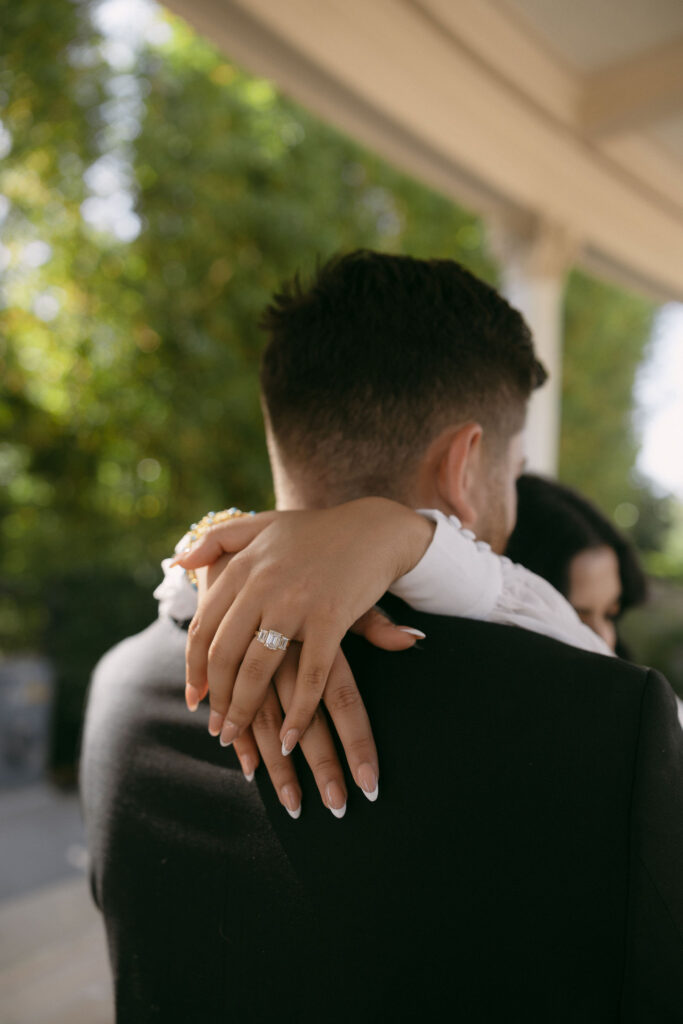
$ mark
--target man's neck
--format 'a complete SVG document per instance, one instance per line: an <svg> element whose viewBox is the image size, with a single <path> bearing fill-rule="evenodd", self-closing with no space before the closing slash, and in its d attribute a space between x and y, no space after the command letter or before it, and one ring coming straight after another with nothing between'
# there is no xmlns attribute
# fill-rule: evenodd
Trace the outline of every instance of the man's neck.
<svg viewBox="0 0 683 1024"><path fill-rule="evenodd" d="M275 506L278 511L310 509L320 509L330 507L339 503L333 500L327 500L312 487L308 487L298 484L283 474L279 474L275 478L274 486L276 499Z"/></svg>
<svg viewBox="0 0 683 1024"><path fill-rule="evenodd" d="M274 485L276 500L275 508L280 511L323 509L332 507L357 498L368 497L387 497L379 493L369 494L331 494L314 485L296 481L287 474L281 472L274 475ZM454 515L454 509L445 506L435 495L430 501L423 495L415 495L412 500L405 500L400 502L411 508L435 508L447 515Z"/></svg>

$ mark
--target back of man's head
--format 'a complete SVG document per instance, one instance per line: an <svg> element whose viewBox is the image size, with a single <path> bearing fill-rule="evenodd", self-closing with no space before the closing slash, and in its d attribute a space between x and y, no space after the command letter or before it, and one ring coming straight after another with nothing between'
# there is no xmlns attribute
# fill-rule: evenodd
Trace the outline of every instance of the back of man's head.
<svg viewBox="0 0 683 1024"><path fill-rule="evenodd" d="M547 376L535 356L530 332L521 315L492 288L452 260L425 260L361 250L333 259L319 269L310 287L303 287L298 276L285 285L266 310L262 324L270 336L262 360L261 383L271 445L287 473L314 490L323 504L374 493L406 502L422 456L432 441L449 427L472 420L481 424L490 451L522 428L528 396Z"/></svg>

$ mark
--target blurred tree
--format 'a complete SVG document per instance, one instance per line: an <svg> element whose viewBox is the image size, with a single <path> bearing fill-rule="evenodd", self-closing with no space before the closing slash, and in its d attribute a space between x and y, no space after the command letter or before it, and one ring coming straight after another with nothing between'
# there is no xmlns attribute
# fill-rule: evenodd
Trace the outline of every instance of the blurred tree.
<svg viewBox="0 0 683 1024"><path fill-rule="evenodd" d="M105 62L106 44L93 28L84 5L55 0L45 18L40 0L19 5L0 0L3 19L2 120L11 148L0 176L0 191L6 200L1 422L13 430L0 461L6 483L3 570L9 577L96 562L118 568L154 564L185 522L206 506L229 498L258 506L270 500L270 482L264 453L255 373L262 341L256 323L268 295L283 277L341 248L364 245L440 255L454 252L490 279L496 273L483 254L481 229L476 219L398 173L278 96L270 84L244 75L178 21L164 44L145 48L131 66ZM111 231L97 230L98 215L107 205L114 211Z"/></svg>
<svg viewBox="0 0 683 1024"><path fill-rule="evenodd" d="M636 373L647 354L656 307L652 302L576 271L570 275L565 302L565 333L562 390L562 423L559 471L560 479L584 492L624 529L643 551L660 547L671 522L669 499L656 497L645 480L634 471L639 445L634 426L634 385Z"/></svg>
<svg viewBox="0 0 683 1024"><path fill-rule="evenodd" d="M142 599L159 575L158 564L187 524L205 509L229 502L257 508L272 501L261 423L256 373L262 339L256 321L269 295L282 279L339 249L366 246L431 255L454 255L492 281L496 270L484 253L481 226L474 217L410 180L278 95L269 83L244 74L178 21L135 51L97 32L84 3L0 0L3 31L0 59L0 144L8 151L0 173L0 215L4 216L0 368L0 539L0 648L47 647L60 670L55 752L58 762L72 759L87 671L103 648L145 622L153 607Z"/></svg>

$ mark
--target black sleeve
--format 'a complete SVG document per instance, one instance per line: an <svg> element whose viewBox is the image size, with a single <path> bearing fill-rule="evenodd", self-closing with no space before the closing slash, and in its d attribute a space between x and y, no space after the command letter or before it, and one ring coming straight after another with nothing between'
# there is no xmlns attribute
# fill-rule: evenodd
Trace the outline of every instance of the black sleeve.
<svg viewBox="0 0 683 1024"><path fill-rule="evenodd" d="M621 1020L630 1024L679 1024L683 1019L683 735L678 720L675 698L667 682L651 669L644 691L632 803L628 924Z"/></svg>

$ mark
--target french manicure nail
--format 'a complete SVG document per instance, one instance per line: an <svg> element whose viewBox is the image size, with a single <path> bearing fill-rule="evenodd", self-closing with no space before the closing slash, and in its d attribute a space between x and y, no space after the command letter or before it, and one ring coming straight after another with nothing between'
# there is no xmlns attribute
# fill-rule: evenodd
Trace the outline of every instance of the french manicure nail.
<svg viewBox="0 0 683 1024"><path fill-rule="evenodd" d="M378 781L376 773L373 767L369 763L364 763L358 767L358 776L362 791L369 801L374 802L378 799Z"/></svg>
<svg viewBox="0 0 683 1024"><path fill-rule="evenodd" d="M185 698L188 709L192 712L197 710L199 703L199 692L196 687L195 687L187 683L185 690Z"/></svg>
<svg viewBox="0 0 683 1024"><path fill-rule="evenodd" d="M173 567L181 561L189 554L193 547L189 546L180 552L175 555L171 561L170 565Z"/></svg>
<svg viewBox="0 0 683 1024"><path fill-rule="evenodd" d="M252 759L249 755L244 755L239 758L243 773L246 781L251 782L253 781L255 774L255 770Z"/></svg>
<svg viewBox="0 0 683 1024"><path fill-rule="evenodd" d="M211 736L215 737L220 734L223 724L224 716L217 711L211 710L209 715L208 730Z"/></svg>
<svg viewBox="0 0 683 1024"><path fill-rule="evenodd" d="M240 730L238 726L228 720L226 720L223 726L219 742L221 746L226 747L232 744L239 734Z"/></svg>
<svg viewBox="0 0 683 1024"><path fill-rule="evenodd" d="M336 818L341 819L345 815L346 809L346 802L344 794L338 783L334 782L330 782L327 786L325 792L327 807Z"/></svg>
<svg viewBox="0 0 683 1024"><path fill-rule="evenodd" d="M298 793L293 785L287 784L281 789L281 798L284 806L291 818L298 819L301 813L301 802Z"/></svg>
<svg viewBox="0 0 683 1024"><path fill-rule="evenodd" d="M282 755L286 756L290 754L298 742L300 735L299 731L295 729L289 729L285 735L282 744Z"/></svg>
<svg viewBox="0 0 683 1024"><path fill-rule="evenodd" d="M417 629L409 627L398 627L399 631L401 631L405 633L416 637L420 639L426 639L426 634L423 632Z"/></svg>

